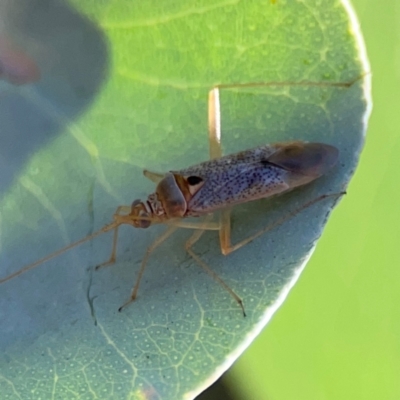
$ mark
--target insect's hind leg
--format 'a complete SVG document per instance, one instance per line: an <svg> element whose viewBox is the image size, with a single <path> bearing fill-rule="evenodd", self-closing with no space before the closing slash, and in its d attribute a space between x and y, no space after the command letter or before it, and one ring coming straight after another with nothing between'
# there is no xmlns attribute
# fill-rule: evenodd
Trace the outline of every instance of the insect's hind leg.
<svg viewBox="0 0 400 400"><path fill-rule="evenodd" d="M350 87L358 81L364 78L365 74L362 74L351 81L343 82L326 82L304 81L290 81L252 82L242 83L220 84L216 85L209 91L208 102L208 123L209 143L210 159L220 158L222 155L221 142L221 122L220 101L219 94L220 90L231 89L239 89L263 87L327 87L333 87L345 89Z"/></svg>
<svg viewBox="0 0 400 400"><path fill-rule="evenodd" d="M214 159L222 157L221 140L221 132L220 109L219 92L219 88L215 87L209 91L208 104L208 121L209 143L210 159Z"/></svg>
<svg viewBox="0 0 400 400"><path fill-rule="evenodd" d="M254 87L263 87L310 86L348 88L365 76L364 75L348 82L314 82L310 81L288 82L253 82L243 83L221 84L215 86L209 91L208 106L208 123L209 135L210 159L220 158L222 156L221 141L221 118L219 93L220 89L236 89ZM342 192L337 194L323 195L307 203L251 236L234 245L231 244L231 232L230 209L222 210L220 217L220 223L219 234L221 251L225 256L240 248L268 231L281 224L306 208L328 197L339 197L346 192Z"/></svg>
<svg viewBox="0 0 400 400"><path fill-rule="evenodd" d="M237 83L219 84L214 87L214 89L235 89L255 87L306 87L310 86L321 87L328 87L349 88L355 83L363 79L366 74L363 74L350 81L343 81L345 82L335 81L330 82L328 81L324 82L310 81L302 80L304 81L278 81L262 82L264 81L257 82Z"/></svg>
<svg viewBox="0 0 400 400"><path fill-rule="evenodd" d="M322 195L306 203L290 212L286 213L284 216L273 222L263 229L259 231L247 238L234 245L231 244L230 231L230 219L224 220L221 221L220 236L220 241L221 251L225 256L239 249L245 245L249 243L258 237L267 232L282 224L296 215L305 209L325 199L330 198L339 198L347 192L338 192L340 193L326 194Z"/></svg>

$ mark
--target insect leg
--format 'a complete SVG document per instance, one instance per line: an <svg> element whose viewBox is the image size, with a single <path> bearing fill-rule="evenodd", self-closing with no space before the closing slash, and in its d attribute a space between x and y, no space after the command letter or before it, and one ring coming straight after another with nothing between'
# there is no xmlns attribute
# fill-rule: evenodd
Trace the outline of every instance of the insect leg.
<svg viewBox="0 0 400 400"><path fill-rule="evenodd" d="M115 263L116 259L116 253L118 237L118 234L119 224L114 230L112 249L110 257L107 261L100 264L95 267L95 270L97 270L104 267L109 266ZM120 212L128 213L131 211L131 207L127 206L119 206L115 212L114 215L119 215L122 213Z"/></svg>
<svg viewBox="0 0 400 400"><path fill-rule="evenodd" d="M164 233L160 236L148 247L144 256L142 260L140 269L137 276L136 281L131 293L129 300L120 307L117 311L120 311L136 299L141 279L143 275L147 262L148 258L152 252L170 236L178 227L170 225Z"/></svg>
<svg viewBox="0 0 400 400"><path fill-rule="evenodd" d="M355 83L363 79L363 78L370 73L365 73L350 81L344 82L330 82L302 81L283 81L257 82L237 83L219 84L215 86L215 88L224 89L230 89L252 87L284 87L291 86L306 87L310 86L321 87L328 87L349 88Z"/></svg>
<svg viewBox="0 0 400 400"><path fill-rule="evenodd" d="M209 91L208 106L208 125L210 153L210 159L214 159L222 157L221 142L221 132L220 109L219 92L219 88L215 87Z"/></svg>
<svg viewBox="0 0 400 400"><path fill-rule="evenodd" d="M215 230L219 231L221 226L219 221L217 222L211 221L209 217L207 216L205 220L201 222L195 221L189 221L182 219L175 219L167 221L166 224L175 226L181 228L187 229L202 230Z"/></svg>
<svg viewBox="0 0 400 400"><path fill-rule="evenodd" d="M222 157L221 138L221 124L220 109L219 88L215 87L209 92L208 109L208 123L209 137L210 155L210 159L214 159ZM219 232L221 243L228 241L230 244L230 209L226 209L220 213ZM220 229L222 225L224 228ZM228 233L228 237L224 237L227 235Z"/></svg>
<svg viewBox="0 0 400 400"><path fill-rule="evenodd" d="M212 215L206 218L203 224L199 223L197 230L193 234L187 241L185 245L185 248L188 253L204 270L208 274L226 290L235 300L241 308L244 316L246 315L242 299L213 271L192 249L192 247L199 239L207 229L207 224L209 220Z"/></svg>
<svg viewBox="0 0 400 400"><path fill-rule="evenodd" d="M216 281L231 295L240 306L243 312L243 315L246 316L242 300L203 260L197 255L196 255L192 249L192 246L196 243L206 230L219 230L221 233L221 225L220 221L216 222L211 221L213 214L207 215L203 222L195 222L187 221L180 219L172 220L167 223L177 228L181 228L194 229L195 231L191 237L186 241L185 248L189 255ZM229 213L228 216L229 219Z"/></svg>
<svg viewBox="0 0 400 400"><path fill-rule="evenodd" d="M143 175L147 178L153 182L157 184L165 177L165 174L162 174L150 171L145 169L144 171L143 169Z"/></svg>
<svg viewBox="0 0 400 400"><path fill-rule="evenodd" d="M325 199L330 198L336 198L338 199L347 192L339 192L341 193L328 194L322 195L306 203L292 211L287 213L281 218L268 225L268 226L245 239L234 245L231 244L230 231L230 220L223 220L221 226L220 237L220 241L221 251L225 256L237 250L255 239L268 231L269 231L282 224L293 217L299 213L303 210Z"/></svg>
<svg viewBox="0 0 400 400"><path fill-rule="evenodd" d="M363 77L364 75L348 82L313 82L309 81L291 82L258 82L223 84L216 85L209 93L208 106L208 127L209 133L210 159L220 158L222 156L221 141L221 123L220 110L219 89L237 89L249 87L261 87L290 86L312 86L331 87L348 88ZM222 253L226 255L238 249L274 227L282 223L305 208L327 197L334 196L340 196L343 194L335 194L320 197L308 203L262 230L235 245L231 245L230 232L230 209L222 210L220 217L220 244Z"/></svg>

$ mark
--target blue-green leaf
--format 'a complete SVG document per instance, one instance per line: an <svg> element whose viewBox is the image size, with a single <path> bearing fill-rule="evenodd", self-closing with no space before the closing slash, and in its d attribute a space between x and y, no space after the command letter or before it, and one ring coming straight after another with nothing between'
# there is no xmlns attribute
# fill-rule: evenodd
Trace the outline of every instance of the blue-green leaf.
<svg viewBox="0 0 400 400"><path fill-rule="evenodd" d="M115 208L151 193L155 187L142 176L142 168L158 171L176 170L208 159L207 124L207 92L218 83L287 82L282 86L221 91L222 142L226 154L271 142L291 140L319 141L335 145L340 150L340 160L333 172L306 187L283 196L235 208L233 215L233 241L242 239L323 194L343 192L358 162L368 118L369 78L360 38L344 7L338 1L187 1L147 2L79 0L67 4L50 3L45 7L23 4L17 14L10 3L5 33L37 63L42 77L37 84L16 87L3 82L0 109L2 175L0 212L1 244L0 272L2 277L100 228L111 220ZM117 265L95 272L93 267L106 260L111 249L111 234L106 234L0 285L1 356L0 383L2 398L102 398L167 399L192 398L224 372L261 330L284 299L308 260L336 199L332 197L315 204L226 258L220 254L216 232L206 233L194 250L244 300L246 319L233 299L186 255L183 244L191 231L181 230L150 256L137 301L118 314L117 309L127 300L146 247L162 232L162 227L143 231L121 228ZM311 81L318 84L297 86L289 82ZM353 83L347 87L336 86L332 83Z"/></svg>

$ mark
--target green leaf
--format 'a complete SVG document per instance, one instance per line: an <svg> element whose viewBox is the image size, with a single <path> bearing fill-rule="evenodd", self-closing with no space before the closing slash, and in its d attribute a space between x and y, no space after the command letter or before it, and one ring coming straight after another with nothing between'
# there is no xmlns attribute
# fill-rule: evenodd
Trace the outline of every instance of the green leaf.
<svg viewBox="0 0 400 400"><path fill-rule="evenodd" d="M116 207L147 196L155 187L142 176L142 168L158 171L178 170L208 158L207 127L207 92L215 83L284 82L288 85L221 91L221 108L224 152L228 154L270 142L293 140L319 141L335 145L341 151L338 166L327 176L287 195L234 208L233 220L233 242L246 237L319 196L343 191L355 169L363 142L368 114L369 79L361 41L343 6L337 1L209 1L175 2L83 1L63 5L50 3L46 9L25 4L15 16L5 25L6 33L37 61L42 79L35 85L16 87L3 83L0 108L2 176L0 276L4 277L109 223ZM228 257L221 256L216 233L206 233L194 250L243 299L247 315L244 319L236 302L185 254L183 245L190 231L181 230L150 256L137 301L118 314L117 309L127 300L146 247L160 234L162 226L144 231L121 227L117 265L95 272L93 267L107 259L111 248L111 234L105 234L1 285L0 299L1 345L0 391L4 398L106 398L163 399L193 398L223 373L262 329L285 298L308 260L336 199L329 198L306 209ZM318 85L290 85L304 80ZM353 83L348 87L333 86L337 83ZM30 24L20 23L29 16Z"/></svg>

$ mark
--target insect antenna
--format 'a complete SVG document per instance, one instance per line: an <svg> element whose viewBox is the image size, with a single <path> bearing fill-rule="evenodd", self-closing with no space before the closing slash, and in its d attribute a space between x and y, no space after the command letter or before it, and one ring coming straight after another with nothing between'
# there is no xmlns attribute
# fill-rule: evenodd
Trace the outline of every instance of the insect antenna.
<svg viewBox="0 0 400 400"><path fill-rule="evenodd" d="M23 274L28 271L45 262L56 257L69 250L102 234L114 230L124 222L119 221L115 221L107 225L106 225L99 230L83 238L56 251L21 269L20 270L9 275L4 278L0 279L0 284L8 281L18 276Z"/></svg>

